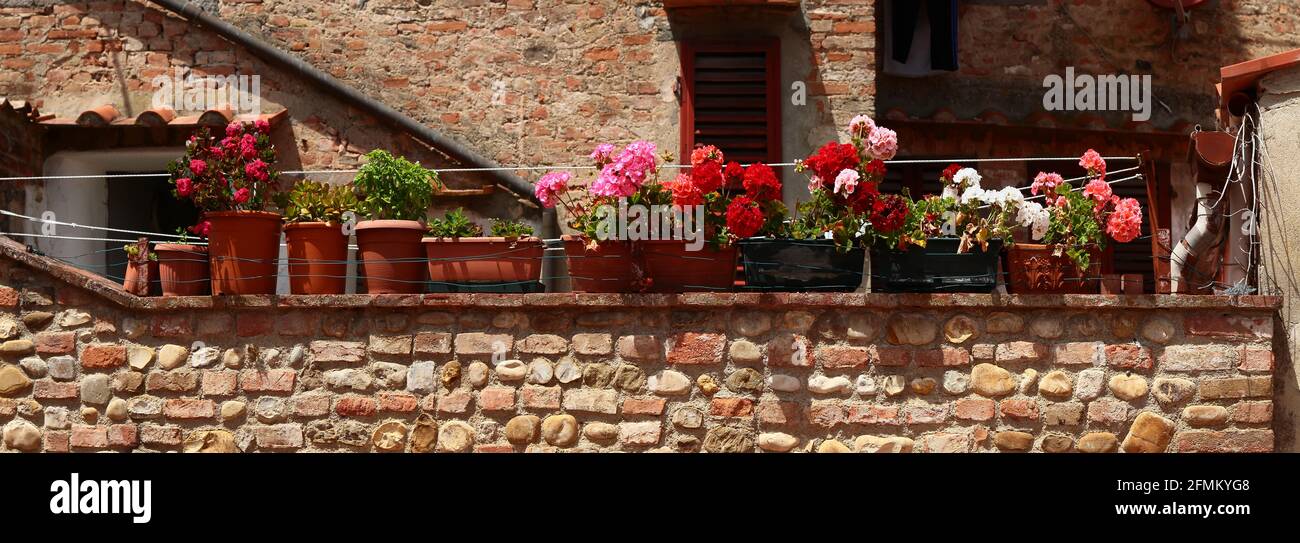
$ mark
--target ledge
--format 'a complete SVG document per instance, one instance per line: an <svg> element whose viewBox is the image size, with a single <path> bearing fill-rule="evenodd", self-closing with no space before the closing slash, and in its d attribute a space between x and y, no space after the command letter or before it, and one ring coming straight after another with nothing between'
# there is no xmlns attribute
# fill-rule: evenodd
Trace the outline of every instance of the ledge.
<svg viewBox="0 0 1300 543"><path fill-rule="evenodd" d="M906 308L1002 308L1157 309L1221 309L1276 310L1281 307L1282 298L1275 296L1139 295L1016 295L980 294L796 293L792 292L756 293L616 294L572 293L500 294L469 293L453 294L369 295L362 294L344 295L141 297L128 293L115 283L57 260L28 252L26 247L11 239L0 236L0 255L95 295L124 308L147 312L160 312L184 309L353 308L521 307L694 308L725 307L855 307L879 309Z"/></svg>

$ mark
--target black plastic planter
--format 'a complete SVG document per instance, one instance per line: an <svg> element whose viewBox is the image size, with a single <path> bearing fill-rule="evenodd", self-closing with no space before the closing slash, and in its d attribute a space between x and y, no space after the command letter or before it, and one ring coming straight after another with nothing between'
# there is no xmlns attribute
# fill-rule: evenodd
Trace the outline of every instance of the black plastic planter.
<svg viewBox="0 0 1300 543"><path fill-rule="evenodd" d="M839 252L832 240L808 240L749 238L738 242L747 290L775 290L844 292L856 290L862 282L862 271L866 254L863 248L855 248L845 252Z"/></svg>
<svg viewBox="0 0 1300 543"><path fill-rule="evenodd" d="M982 251L977 247L966 253L958 253L959 238L929 238L925 248L912 246L905 251L894 250L878 246L873 248L871 261L872 279L872 290L876 292L941 292L982 293L991 292L997 284L997 265L1002 246L1002 240L990 240L987 251Z"/></svg>

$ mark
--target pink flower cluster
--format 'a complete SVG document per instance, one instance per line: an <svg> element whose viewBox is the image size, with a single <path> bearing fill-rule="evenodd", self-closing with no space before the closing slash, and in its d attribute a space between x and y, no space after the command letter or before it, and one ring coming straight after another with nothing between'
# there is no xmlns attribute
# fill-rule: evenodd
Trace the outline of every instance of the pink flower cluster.
<svg viewBox="0 0 1300 543"><path fill-rule="evenodd" d="M1104 180L1106 172L1106 162L1095 149L1088 149L1081 158L1079 164L1082 167L1088 172L1089 176L1093 176Z"/></svg>
<svg viewBox="0 0 1300 543"><path fill-rule="evenodd" d="M1031 191L1033 195L1045 194L1047 203L1052 204L1057 199L1056 191L1056 187L1064 183L1064 179L1058 174L1054 172L1053 173L1039 172L1035 178L1031 186Z"/></svg>
<svg viewBox="0 0 1300 543"><path fill-rule="evenodd" d="M572 177L571 173L567 171L558 171L548 173L541 178L536 184L535 191L535 195L545 208L554 208L559 200L559 195L567 191L568 184Z"/></svg>
<svg viewBox="0 0 1300 543"><path fill-rule="evenodd" d="M1120 243L1128 243L1140 236L1142 219L1140 202L1132 198L1126 198L1118 201L1115 205L1114 211L1110 215L1107 221L1106 228L1107 234Z"/></svg>
<svg viewBox="0 0 1300 543"><path fill-rule="evenodd" d="M868 139L870 152L875 159L882 160L892 160L896 154L898 147L898 140L896 132L890 129L877 126L870 134Z"/></svg>
<svg viewBox="0 0 1300 543"><path fill-rule="evenodd" d="M1084 195L1093 199L1098 208L1108 202L1114 197L1113 192L1109 184L1100 178L1096 178L1089 182L1085 187L1083 191Z"/></svg>
<svg viewBox="0 0 1300 543"><path fill-rule="evenodd" d="M653 142L638 140L628 145L616 156L604 164L596 180L591 184L589 191L596 196L619 197L628 197L635 193L656 170L657 162L655 155L657 148ZM603 144L591 156L599 162L604 158L608 158L614 147Z"/></svg>

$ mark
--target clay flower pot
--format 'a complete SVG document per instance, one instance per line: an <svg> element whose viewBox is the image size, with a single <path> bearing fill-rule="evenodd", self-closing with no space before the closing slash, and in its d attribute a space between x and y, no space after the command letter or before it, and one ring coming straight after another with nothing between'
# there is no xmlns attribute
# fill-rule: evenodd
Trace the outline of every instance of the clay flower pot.
<svg viewBox="0 0 1300 543"><path fill-rule="evenodd" d="M541 269L544 247L538 237L514 238L491 237L449 238L424 237L422 241L428 260L429 280L435 283L448 283L456 285L473 284L497 284L535 282L540 280Z"/></svg>
<svg viewBox="0 0 1300 543"><path fill-rule="evenodd" d="M588 241L585 237L565 235L562 237L566 255L567 267L571 282L571 290L577 292L610 293L629 292L634 279L640 272L640 265L633 257L631 244L625 241L604 241L597 244L594 249L588 249Z"/></svg>
<svg viewBox="0 0 1300 543"><path fill-rule="evenodd" d="M737 250L734 245L723 248L703 247L697 251L688 250L686 242L677 240L653 240L635 242L642 246L642 253L653 292L668 293L698 291L731 291L735 284Z"/></svg>
<svg viewBox="0 0 1300 543"><path fill-rule="evenodd" d="M281 215L262 211L223 211L204 213L204 219L210 222L209 241L209 257L212 291L213 295L275 294L281 223Z"/></svg>
<svg viewBox="0 0 1300 543"><path fill-rule="evenodd" d="M405 220L369 220L359 222L356 227L358 253L366 280L366 291L371 294L407 294L424 292L426 271L425 250L421 243L426 227L417 221Z"/></svg>
<svg viewBox="0 0 1300 543"><path fill-rule="evenodd" d="M210 275L207 246L185 244L161 243L154 246L154 251L158 256L160 285L163 296L204 296L210 293Z"/></svg>
<svg viewBox="0 0 1300 543"><path fill-rule="evenodd" d="M1099 292L1101 283L1098 279L1102 276L1100 266L1101 252L1097 250L1091 251L1090 269L1082 272L1069 257L1053 255L1051 246L1040 244L1018 243L1008 248L1007 253L1009 275L1008 292L1019 294L1094 294Z"/></svg>
<svg viewBox="0 0 1300 543"><path fill-rule="evenodd" d="M346 291L347 245L348 238L343 234L342 225L323 222L299 222L285 225L284 229L286 241L290 292L294 294L342 294Z"/></svg>
<svg viewBox="0 0 1300 543"><path fill-rule="evenodd" d="M148 261L148 286L141 285L141 282L145 280L142 276L142 269L145 265L144 263L128 262L123 283L123 288L129 292L136 292L142 288L149 296L158 295L161 290L159 282L159 261Z"/></svg>

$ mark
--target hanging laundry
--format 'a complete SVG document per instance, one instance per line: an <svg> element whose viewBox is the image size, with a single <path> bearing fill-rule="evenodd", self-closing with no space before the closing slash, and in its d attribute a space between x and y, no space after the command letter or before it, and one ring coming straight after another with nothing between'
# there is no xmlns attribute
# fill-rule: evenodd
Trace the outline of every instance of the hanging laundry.
<svg viewBox="0 0 1300 543"><path fill-rule="evenodd" d="M958 19L957 0L908 0L898 2L891 2L891 37L892 59L900 63L906 63L911 53L915 38L928 33L928 44L931 70L957 71L957 63Z"/></svg>

